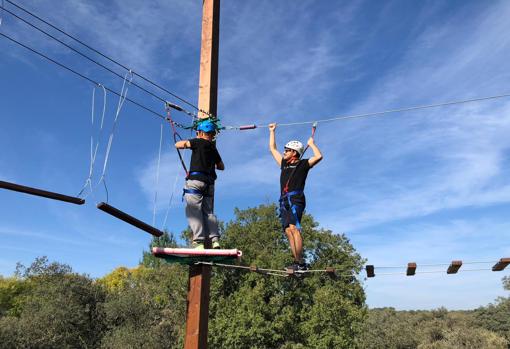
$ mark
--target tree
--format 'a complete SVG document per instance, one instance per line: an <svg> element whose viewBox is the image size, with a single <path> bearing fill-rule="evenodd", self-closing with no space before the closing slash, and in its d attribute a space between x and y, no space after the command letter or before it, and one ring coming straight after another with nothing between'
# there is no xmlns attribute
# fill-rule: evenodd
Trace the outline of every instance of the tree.
<svg viewBox="0 0 510 349"><path fill-rule="evenodd" d="M162 265L156 268L148 268L142 265L133 269L119 268L98 281L108 292L104 306L106 331L101 343L103 348L124 348L128 347L145 348L181 348L184 330L186 298L186 283L187 277L185 269L177 265Z"/></svg>
<svg viewBox="0 0 510 349"><path fill-rule="evenodd" d="M173 235L165 231L161 237L153 237L153 238L149 245L149 251L144 251L143 254L141 264L146 267L155 268L159 267L165 263L162 259L154 257L151 252L153 247L170 247L174 248L177 247L177 243Z"/></svg>
<svg viewBox="0 0 510 349"><path fill-rule="evenodd" d="M0 324L0 343L12 347L62 348L66 347L79 348L96 347L102 335L102 313L100 305L105 297L102 289L86 276L73 273L69 266L57 263L49 263L46 257L42 257L35 260L29 268L18 264L17 275L26 285L22 292L17 295L13 302L17 304L17 311L3 318Z"/></svg>
<svg viewBox="0 0 510 349"><path fill-rule="evenodd" d="M361 327L366 311L364 292L359 281L354 277L361 269L363 261L344 235L338 235L320 228L310 215L305 215L302 223L306 257L312 268L323 269L328 266L335 267L341 276L333 278L323 274L312 274L302 279L268 276L225 269L215 269L212 280L210 311L210 327L209 344L215 348L317 348L352 347ZM238 248L242 250L244 263L266 268L282 270L283 266L292 261L288 243L282 232L275 205L263 205L246 210L235 210L235 219L227 224L221 241L225 248Z"/></svg>

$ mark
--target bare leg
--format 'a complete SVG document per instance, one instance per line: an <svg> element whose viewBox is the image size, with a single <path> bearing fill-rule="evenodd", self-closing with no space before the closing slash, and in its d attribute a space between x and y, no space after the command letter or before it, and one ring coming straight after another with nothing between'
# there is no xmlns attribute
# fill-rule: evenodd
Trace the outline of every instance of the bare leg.
<svg viewBox="0 0 510 349"><path fill-rule="evenodd" d="M295 225L290 225L289 228L291 231L292 236L293 234L294 250L293 252L295 260L296 261L300 263L303 262L303 246L302 237L300 232L299 229L297 229Z"/></svg>
<svg viewBox="0 0 510 349"><path fill-rule="evenodd" d="M285 229L285 232L288 238L290 247L295 260L296 260L296 245L294 239L294 235L291 226L290 226Z"/></svg>

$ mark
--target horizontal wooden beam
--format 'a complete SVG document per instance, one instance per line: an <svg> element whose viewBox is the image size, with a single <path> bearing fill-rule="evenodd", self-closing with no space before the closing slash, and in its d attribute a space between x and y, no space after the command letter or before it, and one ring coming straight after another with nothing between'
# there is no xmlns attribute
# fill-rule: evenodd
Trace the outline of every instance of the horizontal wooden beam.
<svg viewBox="0 0 510 349"><path fill-rule="evenodd" d="M411 263L408 263L406 275L408 276L412 276L415 275L417 266L417 264L413 262L409 262Z"/></svg>
<svg viewBox="0 0 510 349"><path fill-rule="evenodd" d="M447 270L447 274L453 274L457 273L460 268L462 265L462 261L458 260L454 261L453 260Z"/></svg>
<svg viewBox="0 0 510 349"><path fill-rule="evenodd" d="M373 277L375 277L374 266L375 265L366 265L365 268L367 275L368 278Z"/></svg>
<svg viewBox="0 0 510 349"><path fill-rule="evenodd" d="M102 202L97 205L97 208L121 220L142 230L154 236L159 237L163 235L163 232L158 229L153 227L142 221L104 202Z"/></svg>
<svg viewBox="0 0 510 349"><path fill-rule="evenodd" d="M46 198L65 202L79 205L83 205L85 202L85 200L81 198L69 196L53 192L48 191L26 186L4 181L0 181L0 188L18 192L27 194Z"/></svg>
<svg viewBox="0 0 510 349"><path fill-rule="evenodd" d="M510 258L502 258L492 267L492 271L501 271L505 269L510 263Z"/></svg>

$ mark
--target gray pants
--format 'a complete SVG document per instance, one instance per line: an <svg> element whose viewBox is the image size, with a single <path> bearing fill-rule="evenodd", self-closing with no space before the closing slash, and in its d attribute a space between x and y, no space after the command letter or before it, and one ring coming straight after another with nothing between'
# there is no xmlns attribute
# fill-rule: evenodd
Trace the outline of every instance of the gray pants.
<svg viewBox="0 0 510 349"><path fill-rule="evenodd" d="M203 241L208 237L215 242L219 237L218 221L213 212L214 206L214 184L207 184L201 181L195 180L187 180L185 184L185 189L192 189L200 191L206 194L203 196L199 194L185 194L186 204L186 208L185 210L189 225L193 233L193 241Z"/></svg>

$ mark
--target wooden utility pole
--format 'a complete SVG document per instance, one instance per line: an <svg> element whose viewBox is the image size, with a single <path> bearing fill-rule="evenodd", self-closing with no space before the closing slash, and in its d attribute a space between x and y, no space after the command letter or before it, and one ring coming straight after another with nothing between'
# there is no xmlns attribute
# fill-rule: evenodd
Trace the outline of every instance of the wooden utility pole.
<svg viewBox="0 0 510 349"><path fill-rule="evenodd" d="M219 41L219 32L220 0L203 0L202 34L201 43L200 75L199 88L199 99L198 103L199 109L213 115L217 114L218 65ZM189 270L189 276L187 306L187 321L186 326L185 349L203 349L207 348L210 286L211 266L203 265L190 265ZM199 111L199 118L206 118L210 115ZM210 248L210 242L207 238L206 247Z"/></svg>

